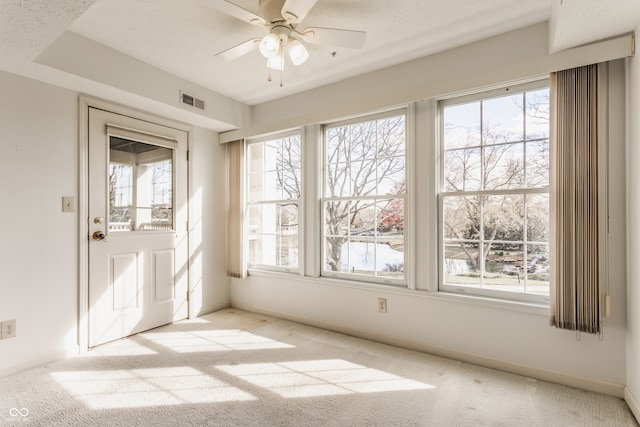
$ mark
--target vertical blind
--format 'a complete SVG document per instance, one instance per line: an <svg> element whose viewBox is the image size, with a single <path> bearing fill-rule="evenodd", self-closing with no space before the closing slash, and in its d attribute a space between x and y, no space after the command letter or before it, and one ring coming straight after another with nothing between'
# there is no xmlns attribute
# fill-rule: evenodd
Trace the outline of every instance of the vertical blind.
<svg viewBox="0 0 640 427"><path fill-rule="evenodd" d="M227 275L231 277L240 278L245 278L247 274L246 270L244 224L245 212L244 193L244 140L239 140L226 144L227 190L227 207L226 211L227 215L226 255Z"/></svg>
<svg viewBox="0 0 640 427"><path fill-rule="evenodd" d="M552 273L550 324L558 328L596 334L600 334L602 317L601 298L600 220L600 181L604 174L600 169L599 148L606 141L599 141L599 102L598 65L591 65L553 73L551 77L551 92L555 123L552 124L552 134L555 138L555 153L552 181L555 188L552 208L555 213L555 223L551 231L555 233L555 245L554 251L555 266Z"/></svg>

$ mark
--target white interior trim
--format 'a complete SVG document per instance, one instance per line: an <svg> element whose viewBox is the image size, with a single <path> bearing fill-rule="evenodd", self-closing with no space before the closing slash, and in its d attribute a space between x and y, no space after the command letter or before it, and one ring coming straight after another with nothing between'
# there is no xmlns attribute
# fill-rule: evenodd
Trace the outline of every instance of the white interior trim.
<svg viewBox="0 0 640 427"><path fill-rule="evenodd" d="M393 294L412 297L468 304L487 307L491 309L508 310L516 312L548 317L549 310L548 305L531 302L495 298L484 296L436 291L430 291L422 289L411 289L406 286L392 285L378 283L358 281L324 276L320 277L300 276L289 273L261 270L252 270L249 275L269 279L294 280L324 287L328 286L361 290L368 293L382 292L386 294ZM232 301L230 305L235 307L236 301Z"/></svg>
<svg viewBox="0 0 640 427"><path fill-rule="evenodd" d="M78 200L77 204L78 212L78 328L78 344L79 352L83 353L88 350L89 342L89 275L88 267L89 255L89 223L88 218L89 178L88 138L89 132L89 108L94 108L162 125L186 132L188 136L187 146L191 147L192 127L186 124L160 117L106 101L84 95L80 95L78 99L79 128L78 151ZM187 189L191 178L189 161L187 164ZM189 276L188 281L188 295L190 295L192 283ZM190 198L188 194L187 201L187 210L189 211ZM187 313L191 313L189 308Z"/></svg>
<svg viewBox="0 0 640 427"><path fill-rule="evenodd" d="M52 363L54 361L65 359L71 357L76 356L82 351L76 346L72 346L62 351L56 352L48 353L37 358L36 359L10 366L7 368L0 368L0 379L29 369L37 368L48 363Z"/></svg>
<svg viewBox="0 0 640 427"><path fill-rule="evenodd" d="M638 400L634 396L629 388L625 386L624 389L624 399L633 414L637 420L640 420L640 404Z"/></svg>

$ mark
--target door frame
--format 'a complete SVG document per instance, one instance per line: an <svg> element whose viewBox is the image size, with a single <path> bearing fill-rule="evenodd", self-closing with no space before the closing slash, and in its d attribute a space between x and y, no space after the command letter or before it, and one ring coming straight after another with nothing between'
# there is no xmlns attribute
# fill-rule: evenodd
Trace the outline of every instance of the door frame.
<svg viewBox="0 0 640 427"><path fill-rule="evenodd" d="M96 98L80 95L78 102L79 128L78 180L79 184L78 191L78 284L78 318L77 322L78 344L81 353L87 352L89 340L89 204L89 108L94 108L180 130L187 133L187 222L192 225L190 204L191 198L191 169L188 154L191 148L193 139L193 126L172 120ZM187 249L188 253L187 270L187 308L188 319L193 317L192 309L189 296L192 292L191 267L191 228L189 224L187 232Z"/></svg>

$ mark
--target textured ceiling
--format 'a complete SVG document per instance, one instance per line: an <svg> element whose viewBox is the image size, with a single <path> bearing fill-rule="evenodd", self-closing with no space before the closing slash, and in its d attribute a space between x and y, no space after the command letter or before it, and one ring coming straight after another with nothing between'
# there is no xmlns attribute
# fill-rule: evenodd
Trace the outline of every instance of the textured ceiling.
<svg viewBox="0 0 640 427"><path fill-rule="evenodd" d="M278 87L279 73L274 73L272 82L268 83L265 59L256 51L229 63L214 54L247 40L264 35L266 30L250 25L207 6L206 0L0 0L0 69L118 102L135 102L136 107L163 113L156 99L146 104L145 97L131 92L131 88L92 78L79 70L57 68L54 60L45 65L35 60L67 31L96 42L232 100L255 105L403 62L535 23L550 20L550 51L556 51L633 31L640 21L640 0L407 0L399 1L377 0L319 0L299 27L314 26L362 30L367 32L367 40L363 47L357 50L325 45L308 45L311 56L303 66L288 65L283 73L284 87ZM236 4L258 14L258 0L231 0ZM114 63L112 67L120 73L128 72ZM72 66L82 67L80 60Z"/></svg>

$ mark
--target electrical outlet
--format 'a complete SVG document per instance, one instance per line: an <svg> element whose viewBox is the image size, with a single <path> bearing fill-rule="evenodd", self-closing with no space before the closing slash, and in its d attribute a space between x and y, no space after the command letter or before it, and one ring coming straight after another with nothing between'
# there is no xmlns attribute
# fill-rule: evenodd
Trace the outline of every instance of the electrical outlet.
<svg viewBox="0 0 640 427"><path fill-rule="evenodd" d="M7 339L16 337L16 321L14 318L13 320L5 321L0 324L1 326L1 339Z"/></svg>
<svg viewBox="0 0 640 427"><path fill-rule="evenodd" d="M385 298L378 298L378 312L383 313L387 313L387 299Z"/></svg>

